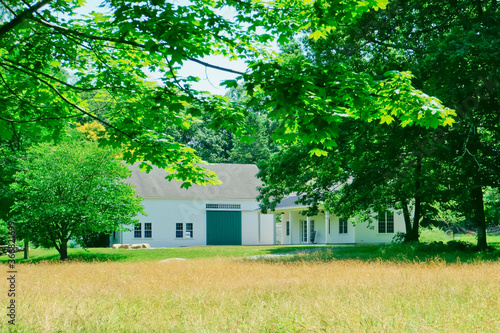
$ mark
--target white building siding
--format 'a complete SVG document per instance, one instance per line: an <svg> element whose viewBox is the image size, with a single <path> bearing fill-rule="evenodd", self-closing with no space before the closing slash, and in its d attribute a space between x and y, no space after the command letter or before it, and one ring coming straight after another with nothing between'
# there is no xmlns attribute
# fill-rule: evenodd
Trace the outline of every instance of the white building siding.
<svg viewBox="0 0 500 333"><path fill-rule="evenodd" d="M357 231L353 225L348 219L347 228L347 233L340 233L339 226L340 218L332 214L330 216L330 227L331 225L329 243L340 244L348 244L355 243L355 235Z"/></svg>
<svg viewBox="0 0 500 333"><path fill-rule="evenodd" d="M274 218L273 214L259 214L260 220L260 245L271 245L275 244L274 227Z"/></svg>
<svg viewBox="0 0 500 333"><path fill-rule="evenodd" d="M395 235L399 232L405 232L405 227L404 218L401 211L394 211L394 233L378 233L378 221L375 215L370 225L367 223L369 222L357 223L356 228L356 243L390 243Z"/></svg>
<svg viewBox="0 0 500 333"><path fill-rule="evenodd" d="M152 247L168 247L199 246L206 245L206 210L217 210L219 209L206 209L206 204L232 204L240 205L241 209L234 209L242 212L242 245L257 245L262 244L262 240L267 244L273 244L272 238L274 225L272 221L272 214L268 217L264 214L264 224L261 223L260 230L261 241L259 244L259 222L258 205L256 201L251 199L231 200L188 200L166 199L143 199L144 210L148 216L139 216L138 218L141 225L141 238L134 238L133 226L128 226L132 231L121 233L121 238L120 242L124 244L147 243ZM152 238L145 238L144 230L145 223L151 223L152 227ZM176 237L176 223L182 223L182 238ZM192 223L193 229L193 237L187 238L187 223ZM224 208L220 210L232 210Z"/></svg>
<svg viewBox="0 0 500 333"><path fill-rule="evenodd" d="M242 245L254 245L259 244L259 240L258 211L247 211L242 213Z"/></svg>

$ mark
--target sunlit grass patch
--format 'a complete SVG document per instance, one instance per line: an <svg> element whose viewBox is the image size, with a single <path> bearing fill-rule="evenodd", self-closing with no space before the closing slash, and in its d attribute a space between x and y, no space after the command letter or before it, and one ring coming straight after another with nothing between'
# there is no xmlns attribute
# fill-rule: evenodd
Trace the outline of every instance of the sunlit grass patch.
<svg viewBox="0 0 500 333"><path fill-rule="evenodd" d="M42 332L301 332L380 332L495 332L499 326L500 301L497 288L500 282L500 263L447 264L439 260L422 263L399 263L376 261L344 260L274 263L236 260L228 258L213 258L182 261L133 263L129 262L84 262L28 264L19 266L18 324L27 331ZM1 294L0 299L5 305L7 295ZM4 319L2 329L7 329Z"/></svg>

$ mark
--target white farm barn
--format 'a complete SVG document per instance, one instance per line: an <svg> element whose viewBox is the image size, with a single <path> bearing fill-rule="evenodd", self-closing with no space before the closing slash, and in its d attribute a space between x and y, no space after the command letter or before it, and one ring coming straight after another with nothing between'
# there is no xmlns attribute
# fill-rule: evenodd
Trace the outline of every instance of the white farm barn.
<svg viewBox="0 0 500 333"><path fill-rule="evenodd" d="M146 216L140 215L138 225L129 227L133 231L125 232L115 232L111 239L113 244L128 244L147 243L153 247L170 247L216 245L272 245L278 243L285 245L316 244L390 243L396 233L406 231L402 213L394 210L383 212L374 217L370 226L365 222L353 225L349 218L340 217L328 212L322 212L315 216L306 216L302 214L309 208L296 203L298 196L290 196L277 205L274 214L261 214L257 200L258 193L257 188L261 183L256 176L258 169L256 165L240 164L213 164L205 167L217 174L218 179L222 181L221 185L193 186L186 190L180 187L181 182L165 180L166 172L155 167L150 173L140 172L136 166L132 167L132 176L128 181L135 186L137 195L143 198ZM281 215L280 231L276 240L276 215Z"/></svg>
<svg viewBox="0 0 500 333"><path fill-rule="evenodd" d="M128 181L135 186L137 195L143 198L143 203L147 216L138 216L139 222L130 232L115 232L112 238L112 244L119 243L123 244L146 243L153 247L171 247L213 245L274 245L274 226L273 215L261 214L256 198L258 194L257 187L261 184L256 176L258 169L255 165L233 164L213 164L205 167L215 172L223 184L204 186L194 185L187 189L180 188L181 182L174 181L170 182L165 179L166 174L164 170L155 168L149 173L140 172L136 166L132 167L132 176Z"/></svg>

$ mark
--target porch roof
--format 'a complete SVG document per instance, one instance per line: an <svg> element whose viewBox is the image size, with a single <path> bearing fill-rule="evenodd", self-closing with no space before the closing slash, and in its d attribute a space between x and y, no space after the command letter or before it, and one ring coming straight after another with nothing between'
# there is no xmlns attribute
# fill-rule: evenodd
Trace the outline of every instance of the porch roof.
<svg viewBox="0 0 500 333"><path fill-rule="evenodd" d="M293 195L283 199L280 203L276 205L276 210L281 209L290 208L292 208L307 207L303 205L305 204L300 203L297 203L297 199L298 200L303 196Z"/></svg>

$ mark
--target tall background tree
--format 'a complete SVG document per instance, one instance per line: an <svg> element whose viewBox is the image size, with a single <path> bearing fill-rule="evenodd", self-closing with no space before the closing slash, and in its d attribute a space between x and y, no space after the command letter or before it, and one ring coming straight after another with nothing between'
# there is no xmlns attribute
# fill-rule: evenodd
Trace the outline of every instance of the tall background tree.
<svg viewBox="0 0 500 333"><path fill-rule="evenodd" d="M498 50L500 46L500 40L498 36L500 12L496 1L479 1L470 2L464 1L444 1L439 3L427 1L395 1L390 3L385 12L375 15L369 14L360 21L357 35L362 37L367 44L378 51L382 49L387 50L378 54L398 53L407 60L401 63L402 70L411 70L418 78L417 85L427 91L431 91L447 105L457 110L457 123L451 128L439 134L445 146L435 147L425 153L447 164L446 185L452 190L451 195L457 199L463 212L476 225L478 232L478 248L486 248L486 222L484 210L484 191L487 186L498 187L500 155L498 149L500 142L500 116L498 110L500 105L499 64Z"/></svg>
<svg viewBox="0 0 500 333"><path fill-rule="evenodd" d="M384 188L410 194L415 207L415 214L407 230L411 240L418 236L418 224L421 217L432 213L431 204L435 201L457 200L459 209L478 229L478 249L486 248L486 224L483 192L488 187L498 188L499 162L499 120L498 49L500 40L498 36L500 17L497 1L443 1L438 3L429 1L391 1L385 11L372 11L362 16L353 24L346 24L331 32L325 38L316 40L306 39L300 49L311 64L323 68L335 68L342 67L349 71L369 74L376 78L388 70L411 71L415 76L414 85L424 91L431 91L447 105L457 110L457 123L450 127L441 127L427 133L413 130L401 131L396 128L387 127L374 138L373 132L366 131L366 140L361 139L358 132L362 125L342 134L357 137L355 155L343 148L331 149L335 153L343 149L343 155L352 158L352 162L331 169L333 174L342 179L341 173L356 167L358 171L352 182L344 187L350 194L342 198L357 197L367 202L375 197L374 205L380 205L391 196L376 194L376 190ZM263 175L273 187L272 173ZM384 155L389 158L391 149L394 155L386 161ZM321 124L316 123L310 128L318 128ZM286 191L293 192L295 188L289 187ZM373 186L376 178L380 186ZM390 144L383 148L384 141ZM382 116L382 122L388 119Z"/></svg>

